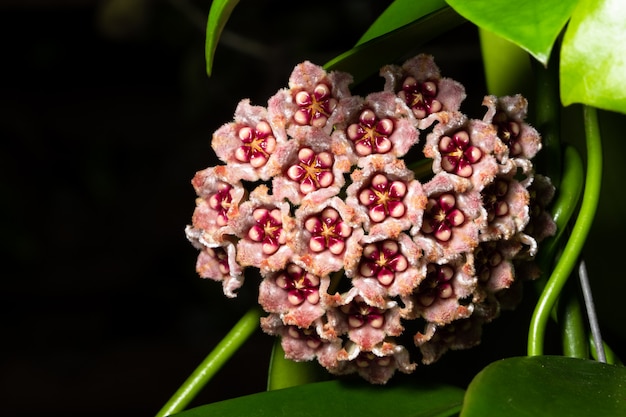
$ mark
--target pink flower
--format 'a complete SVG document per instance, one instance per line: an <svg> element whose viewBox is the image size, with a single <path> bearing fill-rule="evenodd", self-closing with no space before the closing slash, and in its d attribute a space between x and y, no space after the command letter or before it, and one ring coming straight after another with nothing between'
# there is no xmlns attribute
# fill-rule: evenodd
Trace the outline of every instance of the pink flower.
<svg viewBox="0 0 626 417"><path fill-rule="evenodd" d="M414 318L420 317L431 323L441 326L457 320L469 317L473 311L472 296L476 288L477 280L474 275L473 256L463 256L443 264L428 263L426 267L426 275L412 295L410 305L412 309L410 316Z"/></svg>
<svg viewBox="0 0 626 417"><path fill-rule="evenodd" d="M378 239L370 235L363 238L362 243L363 249L361 258L352 278L352 284L367 303L378 308L385 308L389 300L395 297L403 298L409 296L426 276L426 269L421 257L421 251L408 235L403 233L396 239Z"/></svg>
<svg viewBox="0 0 626 417"><path fill-rule="evenodd" d="M430 181L423 186L428 198L428 203L425 210L421 229L414 236L415 241L424 251L426 260L436 263L444 263L456 258L461 254L471 252L478 244L480 230L486 225L486 212L482 204L481 194L471 188L465 189L466 182L455 180L455 176L445 173L439 173Z"/></svg>
<svg viewBox="0 0 626 417"><path fill-rule="evenodd" d="M245 191L241 183L232 179L232 169L227 166L217 166L197 172L192 181L193 186L197 194L196 205L192 218L192 226L187 227L186 233L189 240L199 249L203 246L213 246L224 243L225 235L233 235L232 220L238 216L238 208L244 197Z"/></svg>
<svg viewBox="0 0 626 417"><path fill-rule="evenodd" d="M353 270L361 252L360 240L363 235L363 230L355 220L355 210L337 197L333 197L320 204L314 204L309 200L303 202L296 212L297 233L294 243L294 248L300 260L315 274L321 276L342 270L349 274Z"/></svg>
<svg viewBox="0 0 626 417"><path fill-rule="evenodd" d="M322 129L329 135L334 127L344 127L346 119L352 108L357 106L361 99L357 97L352 97L348 87L353 80L349 74L335 71L329 74L321 67L305 61L294 68L289 80L289 88L281 90L268 100L268 108L271 124L287 129L292 126L312 126Z"/></svg>
<svg viewBox="0 0 626 417"><path fill-rule="evenodd" d="M402 157L408 152L410 148L418 142L419 132L415 127L417 123L413 115L400 99L394 94L390 92L380 92L369 94L355 116L359 117L349 124L345 132L346 137L351 141L356 155L362 157L374 154L392 154L397 157Z"/></svg>
<svg viewBox="0 0 626 417"><path fill-rule="evenodd" d="M519 165L526 167L530 159L532 159L542 147L540 134L534 128L524 121L527 115L527 100L519 94L514 96L497 97L492 95L485 97L482 104L488 108L483 120L487 123L493 124L497 129L498 138L503 142L507 150L506 154L502 153L496 153L496 155L501 162L506 163L507 158L512 158Z"/></svg>
<svg viewBox="0 0 626 417"><path fill-rule="evenodd" d="M235 249L233 243L227 243L221 246L207 247L202 248L198 256L196 266L196 270L199 276L203 278L208 278L222 283L224 293L227 297L232 298L236 297L235 291L239 289L244 282L244 278L242 269L235 259Z"/></svg>
<svg viewBox="0 0 626 417"><path fill-rule="evenodd" d="M403 161L394 158L390 155L373 155L359 160L360 169L356 169L351 175L352 182L347 189L346 203L357 210L356 216L363 225L365 231L373 235L394 238L404 231L411 229L419 228L421 224L423 211L426 206L427 200L421 185L418 181L414 180L414 173L407 169Z"/></svg>
<svg viewBox="0 0 626 417"><path fill-rule="evenodd" d="M499 142L497 138L495 128L490 124L476 120L468 120L466 116L456 113L446 123L438 124L427 137L424 152L425 156L433 159L433 173L446 172L470 180L474 188L479 191L488 184L492 182L499 170L497 161L493 154Z"/></svg>
<svg viewBox="0 0 626 417"><path fill-rule="evenodd" d="M347 293L343 295L338 306L328 310L327 315L333 326L334 332L338 335L344 334L362 350L368 351L381 342L388 336L397 336L402 333L403 327L400 322L400 309L395 302L389 301L383 309L369 304L359 295L357 289L353 289Z"/></svg>
<svg viewBox="0 0 626 417"><path fill-rule="evenodd" d="M259 106L253 106L247 99L241 101L236 110L233 122L226 123L213 134L212 146L219 158L225 163L234 168L239 178L248 181L267 180L278 173L276 164L269 164L279 145L287 141L287 136L283 127L272 125L269 119L267 109Z"/></svg>
<svg viewBox="0 0 626 417"><path fill-rule="evenodd" d="M309 361L317 359L320 364L327 368L333 368L337 366L337 356L342 346L341 339L336 338L332 340L327 339L320 336L320 327L324 325L319 320L313 325L307 328L301 328L291 325L285 325L277 314L271 314L266 317L261 318L261 327L265 333L281 337L281 346L285 353L285 358L296 361Z"/></svg>
<svg viewBox="0 0 626 417"><path fill-rule="evenodd" d="M328 368L332 374L343 375L357 373L364 379L373 384L386 384L391 377L395 374L396 370L406 374L412 373L418 365L410 361L409 353L405 347L397 344L391 340L387 340L373 347L371 351L363 351L355 344L348 342L344 348L338 354L339 361L335 367Z"/></svg>
<svg viewBox="0 0 626 417"><path fill-rule="evenodd" d="M344 175L349 172L355 159L349 145L345 139L337 135L330 136L320 129L309 127L296 127L291 130L294 137L282 148L276 152L276 159L270 163L279 165L278 173L273 177L272 187L277 199L286 199L297 205L307 199L318 204L339 193L345 182Z"/></svg>
<svg viewBox="0 0 626 417"><path fill-rule="evenodd" d="M260 184L250 195L250 199L240 206L239 217L232 223L240 239L237 244L237 259L241 266L253 266L265 271L275 271L284 267L293 254L291 246L295 232L295 221L290 215L290 209L287 203L278 201L269 194L266 186Z"/></svg>
<svg viewBox="0 0 626 417"><path fill-rule="evenodd" d="M287 264L285 268L279 271L267 273L260 285L259 292L259 303L265 311L279 314L284 324L296 326L300 328L309 328L314 321L322 317L327 312L321 294L326 293L330 284L330 280L328 276L319 277L307 271L303 265L294 260L294 262Z"/></svg>
<svg viewBox="0 0 626 417"><path fill-rule="evenodd" d="M480 241L500 239L510 239L514 234L522 231L527 225L530 219L529 207L530 199L530 195L528 191L521 183L514 179L515 172L512 171L506 174L496 176L494 180L483 189L481 193L483 200L483 204L487 212L487 225L481 232Z"/></svg>
<svg viewBox="0 0 626 417"><path fill-rule="evenodd" d="M456 112L466 96L464 87L459 83L448 78L442 78L439 69L430 55L421 54L404 62L402 66L392 65L384 66L379 73L385 78L385 90L397 93L410 109L418 120L418 128L424 130L437 121L446 123L449 112Z"/></svg>

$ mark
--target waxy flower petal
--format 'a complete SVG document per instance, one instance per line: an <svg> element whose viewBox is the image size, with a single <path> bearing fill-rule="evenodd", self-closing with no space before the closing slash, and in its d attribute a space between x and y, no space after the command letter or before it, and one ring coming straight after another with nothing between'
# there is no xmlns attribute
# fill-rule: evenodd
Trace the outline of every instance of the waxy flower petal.
<svg viewBox="0 0 626 417"><path fill-rule="evenodd" d="M528 102L524 97L519 95L499 97L491 95L485 97L482 104L487 107L487 111L483 119L486 122L492 124L496 127L499 139L504 143L508 150L507 156L497 153L496 155L501 161L505 161L507 157L519 160L528 160L533 158L542 147L541 138L537 130L525 122L527 111Z"/></svg>
<svg viewBox="0 0 626 417"><path fill-rule="evenodd" d="M380 75L385 78L385 91L390 91L397 94L411 110L418 121L417 127L422 130L427 128L437 121L445 123L449 117L448 113L458 111L461 103L466 97L465 89L460 83L448 78L442 78L439 69L431 55L421 54L404 62L402 66L388 65L381 69Z"/></svg>
<svg viewBox="0 0 626 417"><path fill-rule="evenodd" d="M218 156L223 162L236 169L239 179L248 181L267 180L278 173L276 166L268 163L279 145L287 141L287 136L284 127L271 125L266 107L252 106L247 98L240 102L236 110L233 122L226 123L213 134L212 146Z"/></svg>
<svg viewBox="0 0 626 417"><path fill-rule="evenodd" d="M500 169L497 161L493 154L499 142L497 138L495 128L490 124L477 120L468 120L466 116L456 113L448 122L437 125L427 137L424 152L425 156L433 159L432 169L434 173L444 172L469 179L475 189L479 191L492 181Z"/></svg>
<svg viewBox="0 0 626 417"><path fill-rule="evenodd" d="M364 230L373 235L393 238L398 236L402 232L421 225L423 211L426 206L427 200L421 185L418 181L414 180L414 173L407 169L402 160L396 159L389 155L373 155L359 160L359 168L351 174L352 183L348 186L346 202L357 210L357 218L363 225Z"/></svg>

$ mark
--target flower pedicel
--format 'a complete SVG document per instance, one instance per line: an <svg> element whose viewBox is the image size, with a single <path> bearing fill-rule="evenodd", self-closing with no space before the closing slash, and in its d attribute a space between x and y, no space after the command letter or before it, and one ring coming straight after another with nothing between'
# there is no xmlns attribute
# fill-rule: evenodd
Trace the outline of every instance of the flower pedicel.
<svg viewBox="0 0 626 417"><path fill-rule="evenodd" d="M198 197L187 237L200 252L196 267L200 276L222 282L225 295L232 298L243 283L246 268L256 268L260 271L259 303L268 314L260 320L263 331L279 337L287 358L297 361L316 361L336 375L357 373L371 383L384 384L397 372L412 373L419 362L429 365L450 349L465 349L479 344L483 325L496 318L501 310L514 308L520 281L536 277L531 266L540 240L554 233L554 224L544 210L555 192L548 178L535 174L531 160L542 147L539 133L525 122L527 103L523 96L485 97L486 113L482 120L470 119L459 111L466 92L459 82L442 77L431 56L421 54L402 64L382 67L383 90L361 97L352 95L348 87L352 80L350 74L327 71L307 61L295 67L287 87L277 92L263 108L242 99L232 120L214 132L212 146L223 164L197 172L192 182ZM422 157L406 160L407 153L419 144L423 135ZM414 320L421 329L414 334L405 334L405 324Z"/></svg>

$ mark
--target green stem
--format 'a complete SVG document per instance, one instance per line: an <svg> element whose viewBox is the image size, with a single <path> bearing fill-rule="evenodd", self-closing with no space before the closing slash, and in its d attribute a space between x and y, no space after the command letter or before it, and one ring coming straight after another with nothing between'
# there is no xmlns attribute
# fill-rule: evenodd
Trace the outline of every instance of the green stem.
<svg viewBox="0 0 626 417"><path fill-rule="evenodd" d="M562 343L564 356L586 359L589 358L589 348L588 337L586 329L586 323L581 304L579 291L577 286L575 286L573 281L569 281L559 300L559 321L561 325Z"/></svg>
<svg viewBox="0 0 626 417"><path fill-rule="evenodd" d="M541 249L538 254L537 258L537 262L540 267L543 274L551 269L563 238L566 234L567 226L578 207L583 188L584 180L584 167L582 159L578 151L573 146L569 145L565 147L563 159L563 170L561 178L561 185L558 189L557 195L551 206L551 214L557 229L556 234L541 242ZM542 276L537 282L538 293L540 293L545 286L546 277Z"/></svg>
<svg viewBox="0 0 626 417"><path fill-rule="evenodd" d="M615 353L606 342L603 342L604 351L606 359L607 364L624 366L619 357ZM597 361L598 357L596 349L596 344L594 340L590 334L588 341L591 353L592 358Z"/></svg>
<svg viewBox="0 0 626 417"><path fill-rule="evenodd" d="M183 411L186 406L191 402L202 388L209 382L212 377L228 360L238 349L255 331L259 326L259 319L261 316L261 311L258 307L254 307L247 312L234 326L231 330L186 380L170 399L156 415L156 417L163 417Z"/></svg>
<svg viewBox="0 0 626 417"><path fill-rule="evenodd" d="M528 347L528 356L542 355L544 348L544 335L547 322L551 311L555 304L564 285L576 264L592 224L597 208L601 186L602 166L602 149L596 109L589 106L583 106L587 152L587 170L584 193L580 211L577 219L572 229L571 235L560 258L553 271L540 297L532 317L529 330Z"/></svg>

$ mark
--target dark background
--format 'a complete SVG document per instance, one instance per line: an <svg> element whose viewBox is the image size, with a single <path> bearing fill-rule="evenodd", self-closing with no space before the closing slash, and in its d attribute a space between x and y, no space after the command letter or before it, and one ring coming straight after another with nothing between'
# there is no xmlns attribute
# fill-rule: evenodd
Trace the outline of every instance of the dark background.
<svg viewBox="0 0 626 417"><path fill-rule="evenodd" d="M151 0L17 0L0 2L0 236L2 263L0 301L1 326L0 387L0 414L10 416L153 416L255 299L254 289L245 288L236 300L225 300L219 284L197 278L194 267L197 253L185 239L184 226L189 223L195 197L190 181L196 171L217 163L209 144L212 131L231 119L238 100L247 97L259 105L285 84L294 65L305 59L321 64L350 48L390 1L320 1L314 2L244 1L236 8L217 51L213 76L207 77L204 66L204 27L210 1ZM598 308L609 339L619 348L624 346L621 329L624 313L615 305L625 277L618 260L622 249L624 201L619 196L621 179L607 174L606 185L614 188L600 212L601 221L593 231L592 242L601 245L611 239L619 242L589 256L588 265L598 279L594 284L601 299ZM258 331L199 396L194 405L264 390L271 339ZM463 82L478 106L484 92L475 28L467 25L429 46L444 74ZM525 331L516 331L517 338L502 340L494 330L475 355L492 361L494 355L525 354ZM518 319L509 315L493 329L503 328ZM471 357L461 353L449 359L452 365ZM480 361L469 366L472 373L481 367ZM608 120L619 125L620 118Z"/></svg>

